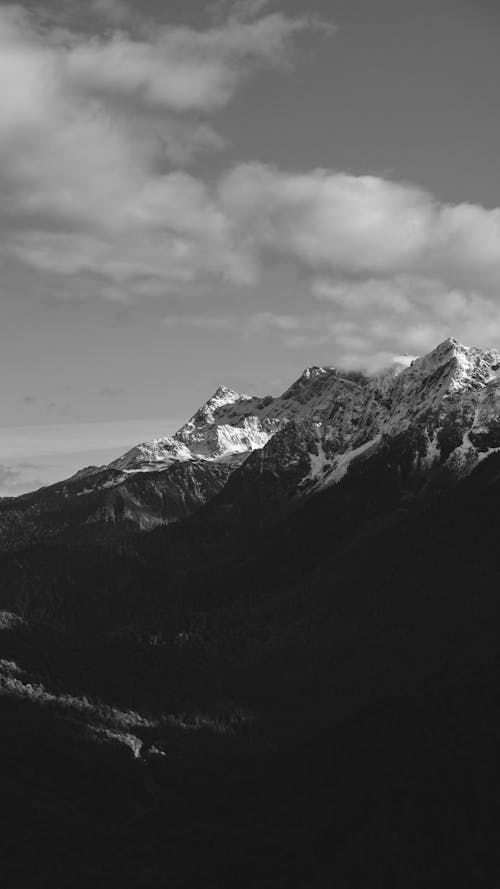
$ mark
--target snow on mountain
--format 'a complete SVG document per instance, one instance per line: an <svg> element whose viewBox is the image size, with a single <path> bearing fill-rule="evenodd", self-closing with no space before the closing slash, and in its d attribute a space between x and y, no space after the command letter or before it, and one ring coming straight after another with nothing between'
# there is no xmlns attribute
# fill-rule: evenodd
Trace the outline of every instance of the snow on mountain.
<svg viewBox="0 0 500 889"><path fill-rule="evenodd" d="M236 392L224 386L220 386L214 394L176 434L174 438L188 447L192 455L209 459L225 459L263 447L280 426L273 417L269 417L266 413L267 406L275 400L270 397L264 399Z"/></svg>
<svg viewBox="0 0 500 889"><path fill-rule="evenodd" d="M195 456L202 456L209 459L227 458L233 454L249 453L262 447L291 420L307 418L319 422L326 421L336 427L339 446L345 446L355 435L361 419L364 399L363 392L368 380L360 374L342 375L334 368L312 367L306 369L298 380L281 396L260 398L236 393L221 386L215 394L173 437L186 444Z"/></svg>
<svg viewBox="0 0 500 889"><path fill-rule="evenodd" d="M488 454L500 446L500 352L466 347L450 337L427 355L411 360L407 367L394 368L370 381L366 389L365 412L357 434L346 451L339 450L315 476L320 487L338 482L357 459L374 453L378 447L412 432L415 439L414 467L421 472L440 465L457 474L469 472ZM331 440L332 430L325 430L325 442Z"/></svg>
<svg viewBox="0 0 500 889"><path fill-rule="evenodd" d="M466 347L450 337L429 354L415 360L398 377L393 394L393 405L390 417L391 427L395 428L407 425L418 417L442 405L446 409L454 397L466 398L468 394L476 392L497 377L493 369L500 363L500 352Z"/></svg>
<svg viewBox="0 0 500 889"><path fill-rule="evenodd" d="M162 437L143 443L131 449L121 457L109 464L109 468L127 472L148 471L154 471L167 466L174 462L191 460L193 455L187 447L172 437Z"/></svg>
<svg viewBox="0 0 500 889"><path fill-rule="evenodd" d="M385 371L374 376L317 366L310 367L280 396L257 397L220 386L214 394L174 436L143 443L112 463L109 467L127 472L157 471L179 461L198 460L234 463L235 468L252 452L266 447L272 438L292 421L310 420L317 427L318 453L310 452L310 471L303 482L302 490L312 490L316 484L325 485L339 480L358 457L372 452L377 445L418 425L422 430L418 458L420 468L449 460L452 452L457 451L456 465L461 464L457 449L465 447L468 465L499 437L500 395L500 352L467 347L450 338L422 358L400 354Z"/></svg>
<svg viewBox="0 0 500 889"><path fill-rule="evenodd" d="M374 376L312 365L281 395L260 397L239 393L222 385L176 434L141 443L105 467L86 467L70 479L28 495L2 502L0 513L0 547L20 544L47 536L70 535L98 524L108 533L120 533L119 525L147 529L183 519L224 492L224 503L237 499L243 511L250 500L263 515L296 497L304 497L338 483L371 460L388 460L402 476L408 491L420 491L433 479L463 477L500 447L500 352L467 347L449 338L424 357L398 356L388 368Z"/></svg>
<svg viewBox="0 0 500 889"><path fill-rule="evenodd" d="M176 434L141 443L105 467L89 467L47 493L80 500L97 496L92 515L100 515L104 506L116 516L139 517L142 526L146 527L154 505L154 523L181 517L216 495L228 478L246 463L245 479L266 479L266 491L274 484L289 495L306 495L341 481L357 464L402 441L416 474L423 478L439 466L458 476L469 472L494 449L500 448L500 352L466 347L450 337L424 357L397 356L389 368L373 376L321 366L310 366L282 395L259 397L237 392L222 385Z"/></svg>

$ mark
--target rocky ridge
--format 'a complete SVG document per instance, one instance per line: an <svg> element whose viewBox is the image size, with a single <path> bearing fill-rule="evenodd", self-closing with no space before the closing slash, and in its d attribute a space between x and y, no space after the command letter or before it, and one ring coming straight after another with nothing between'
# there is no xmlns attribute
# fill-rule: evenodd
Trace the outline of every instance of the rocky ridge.
<svg viewBox="0 0 500 889"><path fill-rule="evenodd" d="M450 338L422 358L396 360L391 367L373 376L326 367L311 366L281 395L260 397L239 393L222 385L177 433L137 445L107 466L85 468L66 481L18 498L11 498L0 505L0 545L14 539L19 529L35 528L29 540L36 538L43 525L43 537L76 528L90 531L97 524L108 530L116 525L146 530L183 519L219 494L234 474L248 487L265 484L266 496L273 489L288 500L311 495L342 480L357 465L380 454L398 450L404 457L406 474L411 474L421 488L437 471L451 478L465 476L500 445L500 352L468 347ZM237 492L239 482L230 487Z"/></svg>
<svg viewBox="0 0 500 889"><path fill-rule="evenodd" d="M352 462L370 455L382 444L412 432L415 440L415 460L421 468L445 464L451 472L468 472L494 448L500 446L500 352L466 347L450 337L427 355L407 361L400 359L384 371L374 376L340 371L332 367L309 367L281 396L260 398L235 392L222 386L174 436L145 444L134 450L136 461L133 468L143 470L161 463L166 467L175 459L192 459L210 461L235 460L235 468L254 451L262 449L265 461L270 439L278 437L272 449L273 456L286 425L297 423L309 425L311 445L307 471L302 480L302 490L312 491L337 481L344 476Z"/></svg>

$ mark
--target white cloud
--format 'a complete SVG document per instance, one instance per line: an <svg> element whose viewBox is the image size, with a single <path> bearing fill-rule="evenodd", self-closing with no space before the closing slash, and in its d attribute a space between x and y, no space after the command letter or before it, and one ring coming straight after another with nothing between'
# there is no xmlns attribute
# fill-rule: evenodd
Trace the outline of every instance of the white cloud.
<svg viewBox="0 0 500 889"><path fill-rule="evenodd" d="M87 287L109 299L121 301L210 293L222 281L237 287L258 282L264 268L276 261L295 264L315 297L310 318L276 311L253 313L245 329L256 335L271 330L293 347L331 343L342 360L384 354L396 342L401 350L421 351L451 332L471 340L500 339L500 210L468 204L442 204L422 188L373 176L360 176L320 169L295 174L257 163L237 164L210 183L186 171L185 162L201 149L222 147L223 141L207 117L226 106L244 80L263 67L286 64L296 37L321 26L315 19L268 11L266 2L219 4L216 22L203 30L165 24L95 37L39 22L19 6L0 6L0 256L60 278L65 295L80 295ZM125 4L98 0L93 6L111 21L128 22ZM208 326L199 313L190 326Z"/></svg>
<svg viewBox="0 0 500 889"><path fill-rule="evenodd" d="M267 249L281 255L294 257L310 268L329 270L338 275L379 276L406 274L437 278L453 286L466 286L497 292L500 282L500 209L488 210L480 206L464 204L453 206L438 203L428 192L411 185L397 183L374 176L357 176L318 169L304 174L289 174L261 164L247 164L235 168L221 184L221 201L237 230L241 241L247 243L249 251Z"/></svg>
<svg viewBox="0 0 500 889"><path fill-rule="evenodd" d="M265 65L275 67L287 61L291 38L312 25L308 18L290 18L281 13L272 13L250 21L231 18L220 26L205 30L195 30L186 26L162 27L147 39L135 39L122 32L117 32L109 39L84 40L68 45L66 52L67 76L72 84L87 94L103 97L108 101L127 101L151 110L196 111L206 112L219 109L229 102L240 82L258 66Z"/></svg>
<svg viewBox="0 0 500 889"><path fill-rule="evenodd" d="M102 292L127 300L135 294L135 285L147 289L147 280L162 282L164 292L204 275L224 276L239 283L250 279L254 261L242 251L233 250L230 223L207 184L171 166L202 147L218 147L222 141L209 124L185 112L219 108L231 99L240 81L262 65L280 65L287 57L291 37L310 26L307 19L294 19L279 13L244 21L234 18L207 30L162 26L146 40L115 31L109 38L91 39L83 35L41 28L21 7L0 7L0 227L3 233L1 252L36 268L67 276L67 293L72 293L72 276L88 273L103 279Z"/></svg>
<svg viewBox="0 0 500 889"><path fill-rule="evenodd" d="M278 311L251 312L244 317L231 316L217 317L206 315L195 317L195 325L207 331L226 327L244 339L268 337L285 347L306 352L308 362L324 361L351 368L362 368L371 372L387 366L396 354L424 354L451 334L470 344L498 346L500 342L500 306L498 302L478 293L447 289L440 281L408 276L397 276L389 279L377 278L362 280L323 278L314 280L311 290L318 303L314 312L304 299L303 311L285 314ZM189 314L176 319L170 326L192 326Z"/></svg>
<svg viewBox="0 0 500 889"><path fill-rule="evenodd" d="M500 210L464 204L455 206L441 204L422 189L372 176L356 176L322 170L301 174L290 174L258 164L240 166L228 174L220 187L220 201L232 223L234 240L246 254L248 267L257 268L271 256L299 263L312 278L312 294L331 305L331 314L314 313L309 326L303 318L300 332L285 334L286 344L297 347L318 346L328 342L342 363L380 364L395 347L424 352L452 332L469 342L500 344ZM279 329L277 321L271 321L275 330Z"/></svg>
<svg viewBox="0 0 500 889"><path fill-rule="evenodd" d="M363 366L373 370L385 364L397 348L403 352L423 354L450 335L456 335L466 343L492 346L500 343L500 304L497 299L475 291L451 289L444 283L438 280L403 275L387 279L372 279L356 282L350 280L328 279L315 280L312 293L320 300L321 311L317 318L318 330L311 332L309 343L329 341L342 364L352 366Z"/></svg>

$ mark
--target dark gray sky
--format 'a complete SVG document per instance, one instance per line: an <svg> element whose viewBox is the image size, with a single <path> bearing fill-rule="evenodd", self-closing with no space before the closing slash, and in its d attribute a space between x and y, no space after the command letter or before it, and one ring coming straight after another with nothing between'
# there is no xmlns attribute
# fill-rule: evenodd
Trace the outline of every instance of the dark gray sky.
<svg viewBox="0 0 500 889"><path fill-rule="evenodd" d="M141 439L170 432L221 383L258 393L280 391L309 363L381 365L395 352L420 353L451 334L469 343L500 346L500 118L497 111L500 76L500 7L490 0L385 0L196 2L124 4L118 0L72 3L0 4L0 328L1 378L0 493L13 493L114 455Z"/></svg>

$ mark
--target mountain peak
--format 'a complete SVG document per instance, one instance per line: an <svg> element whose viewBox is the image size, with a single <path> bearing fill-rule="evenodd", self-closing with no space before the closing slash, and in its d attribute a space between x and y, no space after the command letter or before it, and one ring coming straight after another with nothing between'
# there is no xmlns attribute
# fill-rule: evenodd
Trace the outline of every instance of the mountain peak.
<svg viewBox="0 0 500 889"><path fill-rule="evenodd" d="M238 392L234 389L230 389L229 386L219 386L206 402L199 408L189 422L195 425L204 424L213 424L215 421L215 414L220 410L235 405L248 402L254 400L254 396L242 392Z"/></svg>
<svg viewBox="0 0 500 889"><path fill-rule="evenodd" d="M183 516L186 495L192 510L215 493L255 450L263 453L249 462L250 472L265 465L273 478L294 478L298 495L307 494L338 481L360 460L370 459L381 448L390 448L392 440L409 449L411 466L426 475L435 465L463 475L500 446L500 351L465 346L450 336L424 356L397 355L389 366L371 377L362 372L317 365L306 367L299 378L280 396L252 397L222 384L177 433L139 444L104 468L88 467L72 477L73 487L68 496L68 485L61 486L62 497L72 496L84 498L93 491L105 514L116 520L115 493L122 517L139 516L141 527ZM172 502L172 509L165 507L165 491ZM145 518L152 508L152 524Z"/></svg>
<svg viewBox="0 0 500 889"><path fill-rule="evenodd" d="M313 366L306 367L300 376L299 380L309 381L311 379L329 374L336 373L336 369L332 367L327 367L312 365Z"/></svg>
<svg viewBox="0 0 500 889"><path fill-rule="evenodd" d="M213 394L197 412L195 416L202 415L205 422L209 421L209 415L219 408L238 403L252 401L254 397L245 393L238 392L224 385L220 385Z"/></svg>
<svg viewBox="0 0 500 889"><path fill-rule="evenodd" d="M449 336L443 342L439 344L434 351L438 350L442 348L454 349L456 348L461 349L465 349L469 348L460 343L455 337Z"/></svg>
<svg viewBox="0 0 500 889"><path fill-rule="evenodd" d="M451 335L422 357L398 354L390 366L371 378L360 372L339 370L332 366L311 365L305 368L300 376L281 396L262 398L239 392L223 384L219 385L213 394L175 435L143 443L112 463L109 468L124 472L157 471L176 463L194 460L238 463L254 450L264 448L273 436L295 421L306 420L320 425L328 454L328 462L349 452L356 452L382 435L396 435L423 421L439 430L444 416L462 402L467 405L478 402L476 414L481 417L481 428L489 429L491 416L496 410L500 395L499 374L500 352L465 346Z"/></svg>
<svg viewBox="0 0 500 889"><path fill-rule="evenodd" d="M166 436L141 443L128 451L121 457L109 464L110 468L127 472L146 471L153 469L163 468L174 462L184 462L190 460L192 456L190 451L185 445L171 437Z"/></svg>
<svg viewBox="0 0 500 889"><path fill-rule="evenodd" d="M216 390L209 400L222 398L237 398L241 397L241 394L221 383Z"/></svg>
<svg viewBox="0 0 500 889"><path fill-rule="evenodd" d="M465 346L454 338L450 337L441 343L432 351L413 362L407 372L415 376L439 378L444 388L453 391L475 388L479 385L484 385L494 377L493 369L500 360L500 352L472 347Z"/></svg>

